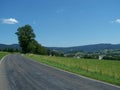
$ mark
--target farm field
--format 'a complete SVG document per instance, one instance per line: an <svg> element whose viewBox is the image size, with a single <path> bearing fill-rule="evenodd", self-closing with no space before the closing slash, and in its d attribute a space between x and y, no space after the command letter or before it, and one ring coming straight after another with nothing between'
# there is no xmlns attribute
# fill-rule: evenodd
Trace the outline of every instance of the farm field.
<svg viewBox="0 0 120 90"><path fill-rule="evenodd" d="M87 59L78 59L72 58L60 57L56 57L44 56L31 54L27 54L27 57L31 58L39 62L44 63L48 65L56 67L70 72L85 76L99 80L114 84L119 85L120 85L120 61L104 60Z"/></svg>

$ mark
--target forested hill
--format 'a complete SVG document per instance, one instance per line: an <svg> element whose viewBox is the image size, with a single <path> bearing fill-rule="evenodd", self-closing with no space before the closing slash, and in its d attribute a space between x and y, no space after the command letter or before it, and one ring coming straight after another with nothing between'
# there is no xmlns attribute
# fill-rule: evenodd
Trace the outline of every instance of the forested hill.
<svg viewBox="0 0 120 90"><path fill-rule="evenodd" d="M92 45L86 45L82 46L68 47L66 48L62 47L64 48L58 47L49 47L49 49L59 51L61 51L65 53L70 52L74 52L75 50L75 52L79 51L90 52L95 52L107 49L120 49L120 44L94 44Z"/></svg>
<svg viewBox="0 0 120 90"><path fill-rule="evenodd" d="M120 49L120 44L94 44L92 45L86 45L82 46L68 47L47 47L48 49L57 51L61 51L65 53L73 51L77 52L78 51L90 52L94 52L107 49ZM15 49L16 49L20 50L20 46L17 44L8 45L4 44L0 44L0 49L2 50L10 48Z"/></svg>
<svg viewBox="0 0 120 90"><path fill-rule="evenodd" d="M20 50L21 49L19 45L17 44L5 45L7 44L0 44L0 50L9 49L16 49Z"/></svg>

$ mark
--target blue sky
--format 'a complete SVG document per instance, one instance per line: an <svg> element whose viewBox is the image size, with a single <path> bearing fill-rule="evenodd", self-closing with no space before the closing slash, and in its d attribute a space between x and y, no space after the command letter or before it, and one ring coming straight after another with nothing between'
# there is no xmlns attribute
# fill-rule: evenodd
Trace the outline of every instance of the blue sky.
<svg viewBox="0 0 120 90"><path fill-rule="evenodd" d="M16 33L18 27L23 26L27 24L31 25L36 35L36 40L44 46L53 47L64 47L75 46L92 44L105 43L119 44L120 42L120 0L0 0L0 43L7 44L19 43L18 42L17 36L15 35L15 31Z"/></svg>

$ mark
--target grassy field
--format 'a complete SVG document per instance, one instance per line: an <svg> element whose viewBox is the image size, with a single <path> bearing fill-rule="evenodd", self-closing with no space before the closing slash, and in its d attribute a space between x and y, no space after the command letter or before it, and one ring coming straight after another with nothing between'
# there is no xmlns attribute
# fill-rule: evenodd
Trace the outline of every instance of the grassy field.
<svg viewBox="0 0 120 90"><path fill-rule="evenodd" d="M34 55L31 54L27 55L27 56L39 62L45 63L45 64L53 66L64 70L72 72L78 74L92 78L103 81L118 85L120 85L120 61L103 60L99 60L85 59L78 59L72 58L58 57L54 57L46 56Z"/></svg>
<svg viewBox="0 0 120 90"><path fill-rule="evenodd" d="M2 57L8 54L8 52L0 52L0 59L1 61Z"/></svg>

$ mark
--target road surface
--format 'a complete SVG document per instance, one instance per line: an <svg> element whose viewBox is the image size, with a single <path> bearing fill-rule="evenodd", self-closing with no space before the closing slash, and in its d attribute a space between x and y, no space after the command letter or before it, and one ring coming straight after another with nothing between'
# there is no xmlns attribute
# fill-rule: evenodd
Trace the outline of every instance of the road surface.
<svg viewBox="0 0 120 90"><path fill-rule="evenodd" d="M0 65L0 90L120 90L120 87L114 86L97 81L86 78L84 78L80 76L69 73L64 71L47 66L33 61L28 59L24 57L19 54L12 54L7 56L6 56L2 61Z"/></svg>

